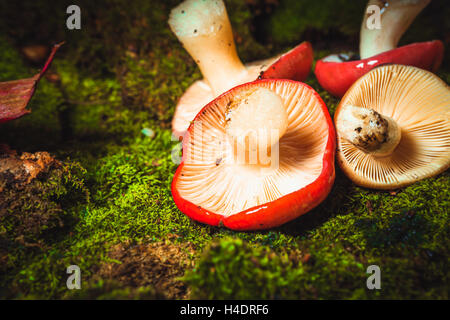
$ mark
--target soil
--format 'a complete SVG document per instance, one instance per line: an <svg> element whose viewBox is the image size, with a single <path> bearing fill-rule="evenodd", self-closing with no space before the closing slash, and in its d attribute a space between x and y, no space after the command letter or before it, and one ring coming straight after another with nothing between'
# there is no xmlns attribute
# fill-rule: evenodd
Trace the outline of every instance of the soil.
<svg viewBox="0 0 450 320"><path fill-rule="evenodd" d="M151 285L155 288L157 292L169 299L189 299L189 291L187 287L179 278L183 276L186 268L194 266L191 257L194 253L193 245L189 243L176 244L165 241L160 241L152 243L134 245L120 244L114 245L108 257L121 263L114 262L103 264L97 274L103 279L113 279L125 286L138 287Z"/></svg>

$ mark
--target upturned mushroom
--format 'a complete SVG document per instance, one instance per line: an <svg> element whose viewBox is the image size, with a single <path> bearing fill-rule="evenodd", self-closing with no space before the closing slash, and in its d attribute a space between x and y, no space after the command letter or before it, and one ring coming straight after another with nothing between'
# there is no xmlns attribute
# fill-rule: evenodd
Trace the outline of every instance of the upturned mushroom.
<svg viewBox="0 0 450 320"><path fill-rule="evenodd" d="M341 168L350 179L360 186L378 189L394 189L403 187L422 179L436 175L447 169L450 164L450 90L447 84L431 72L411 66L397 65L385 65L374 69L356 81L342 99L335 112L335 122L337 133L337 159Z"/></svg>
<svg viewBox="0 0 450 320"><path fill-rule="evenodd" d="M197 221L215 226L223 226L236 230L248 230L265 229L281 225L307 212L324 200L330 191L334 181L335 130L326 106L318 94L306 84L290 80L274 79L264 79L238 86L221 95L203 108L191 124L183 140L183 157L172 181L172 194L175 202L179 209L188 216Z"/></svg>
<svg viewBox="0 0 450 320"><path fill-rule="evenodd" d="M435 72L439 67L442 61L444 48L442 42L438 40L410 44L397 48L398 42L403 34L408 28L414 19L431 0L369 0L361 27L360 36L360 59L352 59L350 54L330 55L316 62L315 74L321 86L335 96L342 97L351 85L360 77L378 65L390 63L410 65ZM374 16L369 9L377 7L380 12L380 22L379 26L367 20Z"/></svg>
<svg viewBox="0 0 450 320"><path fill-rule="evenodd" d="M172 10L168 21L171 29L189 53L199 67L204 79L194 82L181 97L177 105L172 123L173 132L178 137L182 136L197 113L209 102L224 92L238 85L258 79L273 78L283 78L303 81L309 74L313 58L313 53L310 43L304 42L286 53L263 61L259 61L244 65L237 55L232 29L223 0L187 0Z"/></svg>

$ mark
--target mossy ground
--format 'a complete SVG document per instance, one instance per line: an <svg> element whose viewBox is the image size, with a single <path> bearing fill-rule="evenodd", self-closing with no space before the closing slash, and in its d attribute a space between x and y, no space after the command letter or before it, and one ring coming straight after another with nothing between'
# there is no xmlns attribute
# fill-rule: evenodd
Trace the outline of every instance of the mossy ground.
<svg viewBox="0 0 450 320"><path fill-rule="evenodd" d="M20 151L48 151L67 164L66 176L57 175L42 182L36 194L48 205L58 207L71 222L66 227L52 229L52 237L45 237L45 246L30 248L22 245L2 246L7 255L7 264L0 276L1 298L186 298L185 293L171 295L158 288L156 277L168 277L179 286L179 272L156 272L143 282L126 280L127 270L121 276L101 271L112 264L130 265L130 274L140 274L135 270L146 267L133 262L140 251L136 249L161 244L161 248L176 248L177 256L192 263L182 280L193 298L353 298L376 299L399 298L449 298L449 237L450 177L448 172L395 192L372 191L354 186L337 167L336 182L328 199L311 212L279 228L262 232L240 233L198 224L190 220L175 207L170 194L170 183L177 165L172 160L172 149L178 145L171 137L170 122L177 99L193 80L200 77L198 69L166 26L168 11L176 2L118 1L81 1L83 24L81 31L69 31L64 28L66 3L25 1L20 9L13 4L0 8L0 29L5 31L0 36L0 81L30 76L36 72L36 66L26 62L19 49L24 45L67 41L56 57L51 70L56 77L43 79L30 105L31 114L0 127L0 142ZM226 1L235 31L240 55L245 62L263 58L288 48L300 40L310 39L320 50L315 52L316 59L337 48L355 48L360 17L350 12L347 20L331 20L325 4L318 8L308 5L303 17L298 5L289 14L298 14L286 19L283 13L290 2L285 0L278 7L263 1L256 2ZM449 23L438 0L415 22L404 38L409 39L416 33L421 41L432 38L449 39L443 26ZM77 264L82 270L82 291L69 292L66 287L66 267ZM366 267L372 264L380 265L382 273L382 290L366 290ZM320 88L314 76L305 81L319 92L332 114L338 101ZM446 58L439 75L448 82L450 78L450 67ZM166 260L161 255L148 260L160 271ZM267 16L270 22L262 37L257 28ZM17 211L26 216L31 207L24 205ZM1 235L10 240L17 237L11 230ZM118 246L131 254L113 255ZM146 127L155 134L149 137L141 132ZM178 271L181 261L169 264ZM329 0L332 10L337 3Z"/></svg>

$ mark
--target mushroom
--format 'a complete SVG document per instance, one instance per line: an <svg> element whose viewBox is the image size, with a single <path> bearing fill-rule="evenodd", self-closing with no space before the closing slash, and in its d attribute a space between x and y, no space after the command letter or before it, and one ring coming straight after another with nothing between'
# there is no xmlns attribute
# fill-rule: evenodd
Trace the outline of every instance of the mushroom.
<svg viewBox="0 0 450 320"><path fill-rule="evenodd" d="M285 78L302 81L307 77L311 68L313 57L312 49L310 43L304 42L283 55L277 56L263 61L259 61L244 65L239 58L236 49L232 29L223 0L186 0L172 10L168 22L172 30L199 67L204 79L194 82L183 95L178 102L172 123L173 132L178 137L182 136L197 113L209 102L219 95L237 85L263 78Z"/></svg>
<svg viewBox="0 0 450 320"><path fill-rule="evenodd" d="M374 69L356 81L341 100L335 112L335 121L337 133L337 159L341 168L350 179L360 186L378 189L393 189L403 187L422 179L436 175L447 169L450 164L450 91L448 85L431 72L411 66L397 65L385 65Z"/></svg>
<svg viewBox="0 0 450 320"><path fill-rule="evenodd" d="M179 209L188 216L197 221L215 226L223 226L236 230L248 230L265 229L281 225L307 212L324 200L330 191L334 181L335 131L326 106L318 94L306 84L286 79L266 79L240 85L221 95L206 105L198 114L190 126L183 140L183 156L172 182L172 194L175 202Z"/></svg>
<svg viewBox="0 0 450 320"><path fill-rule="evenodd" d="M342 97L351 85L360 77L378 65L390 63L409 65L436 72L442 62L444 49L442 41L437 40L410 44L396 48L399 40L417 15L431 0L369 0L361 27L360 36L360 59L353 60L349 54L331 55L317 61L314 72L319 82L323 88L335 96ZM381 16L379 29L369 21L372 8L379 8Z"/></svg>

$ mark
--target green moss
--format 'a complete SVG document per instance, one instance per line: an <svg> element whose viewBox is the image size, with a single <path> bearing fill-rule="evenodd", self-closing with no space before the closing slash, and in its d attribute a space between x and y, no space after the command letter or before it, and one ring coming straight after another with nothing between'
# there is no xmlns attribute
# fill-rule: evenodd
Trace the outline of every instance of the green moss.
<svg viewBox="0 0 450 320"><path fill-rule="evenodd" d="M98 281L90 283L85 287L80 290L73 290L66 294L62 299L79 300L88 300L92 299L103 300L145 300L164 299L164 295L155 291L155 289L149 286L136 288L123 286L114 281L108 281L98 280Z"/></svg>
<svg viewBox="0 0 450 320"><path fill-rule="evenodd" d="M340 247L333 245L315 251L313 255L303 254L298 250L284 250L274 251L265 246L252 246L238 239L227 238L213 244L208 248L200 259L197 267L185 276L185 281L193 287L193 297L203 299L289 299L322 298L349 298L361 295L365 290L360 290L364 281L364 272L362 264L355 260L353 256Z"/></svg>
<svg viewBox="0 0 450 320"><path fill-rule="evenodd" d="M279 228L279 233L296 235L289 245L283 240L284 246L266 246L257 245L253 237L253 245L234 239L224 239L207 249L192 272L185 279L193 289L194 297L223 299L238 298L252 299L343 298L444 298L448 297L449 276L447 263L449 234L448 220L448 210L441 210L441 206L448 208L450 177L446 174L436 179L428 179L407 188L396 195L380 192L372 192L338 182L329 198L318 208L293 222ZM367 277L366 268L373 264L380 266L382 274L382 291L367 291L365 284ZM272 239L276 239L277 232L271 231ZM341 188L347 190L347 196L343 195Z"/></svg>
<svg viewBox="0 0 450 320"><path fill-rule="evenodd" d="M36 282L41 276L53 277L53 272L49 271L35 276L26 266L38 257L40 262L44 261L48 262L48 258L52 251L53 245L66 236L77 222L77 209L84 203L89 201L89 192L84 185L83 177L86 172L79 164L72 162L52 165L48 172L42 173L30 183L23 186L17 187L2 180L0 186L2 190L0 212L0 257L2 261L0 283L3 289L0 293L8 298L16 294L21 294L23 282L30 281L32 287ZM52 266L45 264L40 267L53 270ZM10 286L10 292L4 291Z"/></svg>
<svg viewBox="0 0 450 320"><path fill-rule="evenodd" d="M143 243L168 239L172 242L191 242L198 258L195 267L185 278L195 297L220 298L448 298L448 256L449 230L448 217L450 176L446 173L417 183L394 194L360 188L351 183L337 167L335 186L325 202L307 214L281 227L261 232L240 233L195 223L177 209L171 197L170 184L177 165L172 160L172 152L177 143L171 138L170 123L177 99L200 74L194 63L166 26L166 17L173 3L127 2L115 1L113 10L98 13L97 19L91 19L93 2L82 2L85 25L81 34L51 27L63 21L58 8L29 1L25 6L32 14L33 27L19 28L14 42L5 36L0 37L1 50L0 73L3 80L32 76L38 70L25 64L16 47L42 29L49 32L39 32L42 42L65 39L67 43L58 53L52 67L60 79L60 84L43 79L31 103L32 114L0 126L1 142L23 151L49 150L63 160L67 157L80 164L53 178L43 178L39 187L46 186L44 196L39 196L48 209L59 208L58 217L69 217L67 226L60 228L56 218L49 226L55 236L43 237L41 231L29 235L28 239L46 243L42 249L18 248L8 253L9 267L1 279L1 297L30 298L158 298L152 288L119 285L110 279L98 279L98 267L111 260L108 253L113 245L124 243ZM310 24L328 36L339 23L339 32L351 38L360 25L360 3L349 9L359 12L354 17L351 10L335 20L325 9L318 11L316 5L301 6L302 2L289 7L282 0L267 25L275 31L264 46L253 39L251 24L253 13L240 1L226 3L236 33L240 57L246 62L265 57L301 39ZM73 264L80 266L85 287L81 292L67 292L65 268ZM366 290L366 267L372 264L380 265L382 275L382 291ZM306 81L319 93L333 116L338 100L323 91L312 73ZM18 221L1 224L7 231L9 241L16 237L13 226L24 226ZM315 51L316 60L332 52L334 47ZM448 81L450 74L445 65L438 75ZM36 210L31 201L24 201L29 206L23 210L30 214ZM10 25L29 22L20 14ZM150 138L140 131L148 127L156 134ZM327 2L332 9L341 2Z"/></svg>
<svg viewBox="0 0 450 320"><path fill-rule="evenodd" d="M21 61L20 56L16 49L14 49L4 35L0 35L0 52L2 52L2 62L0 65L0 81L8 81L15 80L32 76L32 74L27 74L27 68L25 68Z"/></svg>
<svg viewBox="0 0 450 320"><path fill-rule="evenodd" d="M363 1L354 1L350 7L348 1L342 0L338 1L334 0L328 0L317 2L313 2L305 0L283 0L272 15L265 28L268 35L273 42L282 44L289 43L293 43L301 41L305 31L313 29L319 30L325 33L325 34L338 31L348 35L353 35L359 32L360 25L366 3Z"/></svg>

